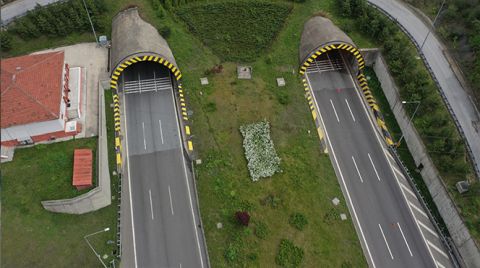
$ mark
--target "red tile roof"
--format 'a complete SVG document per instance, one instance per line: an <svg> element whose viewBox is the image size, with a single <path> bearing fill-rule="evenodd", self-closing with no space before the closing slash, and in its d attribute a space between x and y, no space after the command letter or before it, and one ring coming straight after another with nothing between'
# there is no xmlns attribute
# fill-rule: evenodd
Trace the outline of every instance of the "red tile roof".
<svg viewBox="0 0 480 268"><path fill-rule="evenodd" d="M73 180L73 186L80 188L92 186L93 182L92 177L92 169L93 155L91 149L74 149L74 157Z"/></svg>
<svg viewBox="0 0 480 268"><path fill-rule="evenodd" d="M0 61L1 69L1 128L6 128L11 126L51 120L55 119L60 117L60 106L62 95L62 75L64 63L64 51L23 56L5 59Z"/></svg>

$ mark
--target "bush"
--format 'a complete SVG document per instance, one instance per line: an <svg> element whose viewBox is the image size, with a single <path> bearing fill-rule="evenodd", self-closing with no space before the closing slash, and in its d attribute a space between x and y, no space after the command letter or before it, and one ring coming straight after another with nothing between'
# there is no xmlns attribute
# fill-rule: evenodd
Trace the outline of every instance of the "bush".
<svg viewBox="0 0 480 268"><path fill-rule="evenodd" d="M233 263L234 262L238 259L239 251L238 247L234 244L230 243L225 251L224 255L226 259L229 263Z"/></svg>
<svg viewBox="0 0 480 268"><path fill-rule="evenodd" d="M235 218L236 218L238 223L244 226L248 226L249 224L250 219L250 215L245 211L237 211L235 214Z"/></svg>
<svg viewBox="0 0 480 268"><path fill-rule="evenodd" d="M215 112L217 110L216 105L216 103L214 102L208 102L205 107L205 111L208 112Z"/></svg>
<svg viewBox="0 0 480 268"><path fill-rule="evenodd" d="M270 124L266 121L262 121L262 122L241 126L240 131L244 139L243 141L243 145L245 152L245 156L248 162L248 170L253 181L257 181L258 179L271 176L276 172L280 172L280 159L277 155L272 141L270 137Z"/></svg>
<svg viewBox="0 0 480 268"><path fill-rule="evenodd" d="M166 39L170 36L171 32L171 31L170 27L166 26L161 26L163 27L160 27L158 31L161 36Z"/></svg>
<svg viewBox="0 0 480 268"><path fill-rule="evenodd" d="M8 32L2 31L0 31L0 48L2 51L6 51L10 50L12 46L11 41L11 36Z"/></svg>
<svg viewBox="0 0 480 268"><path fill-rule="evenodd" d="M307 219L306 218L303 214L299 213L295 213L291 215L289 222L292 226L301 231L308 223Z"/></svg>
<svg viewBox="0 0 480 268"><path fill-rule="evenodd" d="M257 237L261 239L265 239L268 235L269 232L268 227L264 222L257 222L255 228L255 234Z"/></svg>
<svg viewBox="0 0 480 268"><path fill-rule="evenodd" d="M294 245L292 241L286 239L282 239L280 243L279 250L275 259L276 263L277 264L283 267L299 267L303 260L304 254L304 250Z"/></svg>

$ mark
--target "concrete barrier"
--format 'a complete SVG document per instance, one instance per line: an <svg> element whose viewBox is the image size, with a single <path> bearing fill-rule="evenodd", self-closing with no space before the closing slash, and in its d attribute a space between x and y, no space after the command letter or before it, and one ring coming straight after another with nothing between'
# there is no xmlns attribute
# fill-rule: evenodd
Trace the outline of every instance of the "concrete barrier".
<svg viewBox="0 0 480 268"><path fill-rule="evenodd" d="M82 214L98 210L111 204L111 194L110 177L108 160L107 136L104 92L103 88L99 86L98 92L99 96L99 124L98 151L97 160L98 158L97 169L98 183L97 187L86 193L71 199L50 200L41 202L44 209L52 212L72 214Z"/></svg>
<svg viewBox="0 0 480 268"><path fill-rule="evenodd" d="M426 148L416 129L409 122L409 117L404 109L400 99L399 90L389 72L385 61L382 55L377 51L371 50L366 57L366 64L372 66L380 82L385 95L404 136L404 139L413 157L417 167L423 166L420 172L437 207L445 223L453 241L459 252L463 260L466 267L480 267L480 250L465 225L456 206L452 200L438 171L427 152Z"/></svg>

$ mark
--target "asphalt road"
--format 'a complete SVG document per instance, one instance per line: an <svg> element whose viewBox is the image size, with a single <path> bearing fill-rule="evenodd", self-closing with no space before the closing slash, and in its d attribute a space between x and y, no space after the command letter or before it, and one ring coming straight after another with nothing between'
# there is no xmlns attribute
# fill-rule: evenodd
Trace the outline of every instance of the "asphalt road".
<svg viewBox="0 0 480 268"><path fill-rule="evenodd" d="M417 220L408 204L405 192L401 188L400 183L408 189L408 184L395 169L393 162L387 155L384 146L377 135L358 90L347 70L315 72L307 73L307 80L314 93L314 98L326 133L329 153L356 227L367 261L371 267L436 267L435 261L446 268L450 266L449 259L427 245L425 238L426 229L421 231ZM435 240L435 234L431 234L427 239L444 253L438 239ZM422 224L431 226L428 218L420 219ZM415 197L409 197L414 203Z"/></svg>
<svg viewBox="0 0 480 268"><path fill-rule="evenodd" d="M21 16L22 16L27 13L27 11L34 9L37 4L37 3L41 5L42 6L57 2L62 0L17 0L4 6L2 6L1 11L1 20L3 25L3 23L7 23L9 22L16 17Z"/></svg>
<svg viewBox="0 0 480 268"><path fill-rule="evenodd" d="M172 90L156 91L128 94L123 94L126 123L125 135L127 140L128 168L128 173L131 189L132 218L134 260L137 267L206 267L206 252L203 246L203 238L199 226L199 218L198 211L191 174L182 152L182 146ZM124 77L125 81L153 78L152 65L140 63L135 65L134 71L126 69ZM158 66L156 73L157 78L168 74Z"/></svg>
<svg viewBox="0 0 480 268"><path fill-rule="evenodd" d="M472 122L478 121L479 117L469 95L461 85L450 66L443 52L444 46L432 32L427 39L423 48L423 52L435 75L439 83L442 90L451 106L453 111L456 116L465 135L466 141L470 146L472 150L475 164L480 168L480 133L476 131ZM395 0L367 0L380 7L393 17L411 34L418 44L422 44L427 35L429 27L420 19L402 2Z"/></svg>

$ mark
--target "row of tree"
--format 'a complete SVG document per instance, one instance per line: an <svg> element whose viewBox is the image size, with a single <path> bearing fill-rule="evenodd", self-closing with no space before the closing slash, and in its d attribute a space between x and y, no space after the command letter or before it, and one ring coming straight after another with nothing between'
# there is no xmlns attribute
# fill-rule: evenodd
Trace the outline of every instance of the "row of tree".
<svg viewBox="0 0 480 268"><path fill-rule="evenodd" d="M70 1L60 2L43 7L37 4L34 10L28 12L26 16L18 19L8 28L8 32L19 35L23 39L27 40L40 37L44 35L51 37L63 37L74 32L81 33L86 32L91 30L90 23L82 0L68 0ZM107 9L104 0L85 0L92 22L95 28L100 31L104 28L102 24L101 16L105 13Z"/></svg>
<svg viewBox="0 0 480 268"><path fill-rule="evenodd" d="M382 44L385 57L391 73L400 89L400 93L403 99L411 101L420 101L421 105L414 121L415 126L422 137L431 156L441 171L464 177L468 171L468 165L466 161L466 154L464 144L454 125L451 117L445 107L435 85L424 67L419 65L413 45L395 24L377 10L367 5L365 0L340 0L340 12L343 16L355 19L355 25L361 32ZM408 112L413 113L415 106L406 107Z"/></svg>

